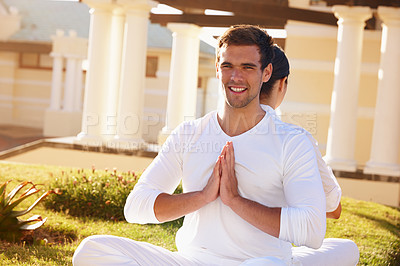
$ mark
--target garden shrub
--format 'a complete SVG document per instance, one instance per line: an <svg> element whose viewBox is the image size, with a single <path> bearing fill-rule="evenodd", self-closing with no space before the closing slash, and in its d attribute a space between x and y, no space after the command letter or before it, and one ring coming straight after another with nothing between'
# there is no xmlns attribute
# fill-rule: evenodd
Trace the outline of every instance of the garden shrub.
<svg viewBox="0 0 400 266"><path fill-rule="evenodd" d="M57 175L53 174L54 178L50 185L52 187L59 188L60 195L52 195L46 200L45 205L46 208L58 211L63 211L74 216L83 216L114 220L116 221L124 219L123 210L126 199L136 183L140 175L132 171L124 172L117 172L116 168L111 171L107 170L97 170L93 167L92 169L75 169L65 173L64 171Z"/></svg>
<svg viewBox="0 0 400 266"><path fill-rule="evenodd" d="M59 190L59 195L50 195L45 202L45 207L57 211L62 211L73 216L88 217L92 217L117 221L124 220L124 216L123 211L126 200L129 194L136 184L141 174L133 171L122 172L118 172L115 168L111 171L107 170L97 170L93 167L92 169L74 169L67 172L63 171L58 174L53 174L54 180L48 185ZM183 188L179 185L174 193L181 193Z"/></svg>

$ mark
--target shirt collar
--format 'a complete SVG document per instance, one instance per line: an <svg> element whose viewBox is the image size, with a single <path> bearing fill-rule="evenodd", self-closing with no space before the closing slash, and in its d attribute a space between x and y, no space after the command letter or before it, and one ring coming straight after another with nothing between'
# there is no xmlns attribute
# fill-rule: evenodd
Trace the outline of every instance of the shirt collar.
<svg viewBox="0 0 400 266"><path fill-rule="evenodd" d="M267 112L271 115L277 115L276 112L272 107L268 105L260 104L263 110Z"/></svg>

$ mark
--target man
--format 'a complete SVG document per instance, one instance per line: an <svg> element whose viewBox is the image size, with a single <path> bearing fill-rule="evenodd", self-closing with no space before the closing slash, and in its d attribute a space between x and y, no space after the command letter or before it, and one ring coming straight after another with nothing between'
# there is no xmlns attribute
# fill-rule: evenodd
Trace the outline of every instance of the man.
<svg viewBox="0 0 400 266"><path fill-rule="evenodd" d="M292 244L319 248L324 238L326 225L324 194L313 147L304 132L282 122L262 109L259 102L260 86L269 79L272 72L273 47L271 37L256 26L236 26L231 28L220 37L216 63L217 75L225 95L225 102L223 108L200 119L182 124L169 137L159 154L144 173L127 200L124 214L129 222L144 223L159 223L185 216L184 224L177 233L176 240L178 251L174 253L152 245L127 239L108 236L96 236L85 239L74 254L74 265L92 263L96 264L171 265L232 265L261 263L271 265L292 264L296 262L292 255ZM171 194L181 181L184 193L176 195Z"/></svg>

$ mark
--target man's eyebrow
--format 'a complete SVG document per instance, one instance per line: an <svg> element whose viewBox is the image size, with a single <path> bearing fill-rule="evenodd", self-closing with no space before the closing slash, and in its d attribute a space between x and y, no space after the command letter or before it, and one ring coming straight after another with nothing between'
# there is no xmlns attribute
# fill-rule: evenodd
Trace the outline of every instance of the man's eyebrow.
<svg viewBox="0 0 400 266"><path fill-rule="evenodd" d="M242 63L241 66L257 67L257 65L253 63Z"/></svg>
<svg viewBox="0 0 400 266"><path fill-rule="evenodd" d="M242 63L241 66L253 67L257 67L257 65L253 63ZM221 65L232 65L232 63L224 61L225 62L221 62Z"/></svg>

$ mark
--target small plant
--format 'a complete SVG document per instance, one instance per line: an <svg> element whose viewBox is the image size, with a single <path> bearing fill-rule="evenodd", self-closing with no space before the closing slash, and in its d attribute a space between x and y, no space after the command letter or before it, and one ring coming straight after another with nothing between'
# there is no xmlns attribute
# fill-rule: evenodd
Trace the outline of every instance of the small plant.
<svg viewBox="0 0 400 266"><path fill-rule="evenodd" d="M7 184L12 181L10 180L2 184L0 188L0 239L11 241L20 240L23 232L32 231L40 227L46 222L47 218L43 219L40 215L35 215L24 221L17 218L28 213L43 199L54 191L50 190L41 195L31 206L24 210L14 210L29 197L41 191L31 182L25 181L16 186L6 197L6 190ZM20 190L28 185L30 185L17 199L16 196Z"/></svg>
<svg viewBox="0 0 400 266"><path fill-rule="evenodd" d="M121 172L115 168L111 170L107 169L103 170L97 170L94 166L90 169L72 169L69 171L62 171L60 174L54 173L55 178L51 181L50 186L59 188L61 195L52 195L45 201L45 207L52 210L61 211L73 216L86 217L93 217L107 220L120 221L125 219L123 211L126 200L128 196L136 184L142 174L133 171ZM181 193L182 189L180 185L176 191Z"/></svg>
<svg viewBox="0 0 400 266"><path fill-rule="evenodd" d="M136 174L134 171L120 172L115 168L111 170L97 170L94 166L90 169L74 169L70 171L64 171L59 174L54 174L55 178L51 182L50 186L59 188L61 192L61 196L50 196L45 203L45 207L57 211L62 211L72 216L89 217L94 217L112 221L124 220L123 210L126 199L136 183L140 175Z"/></svg>

